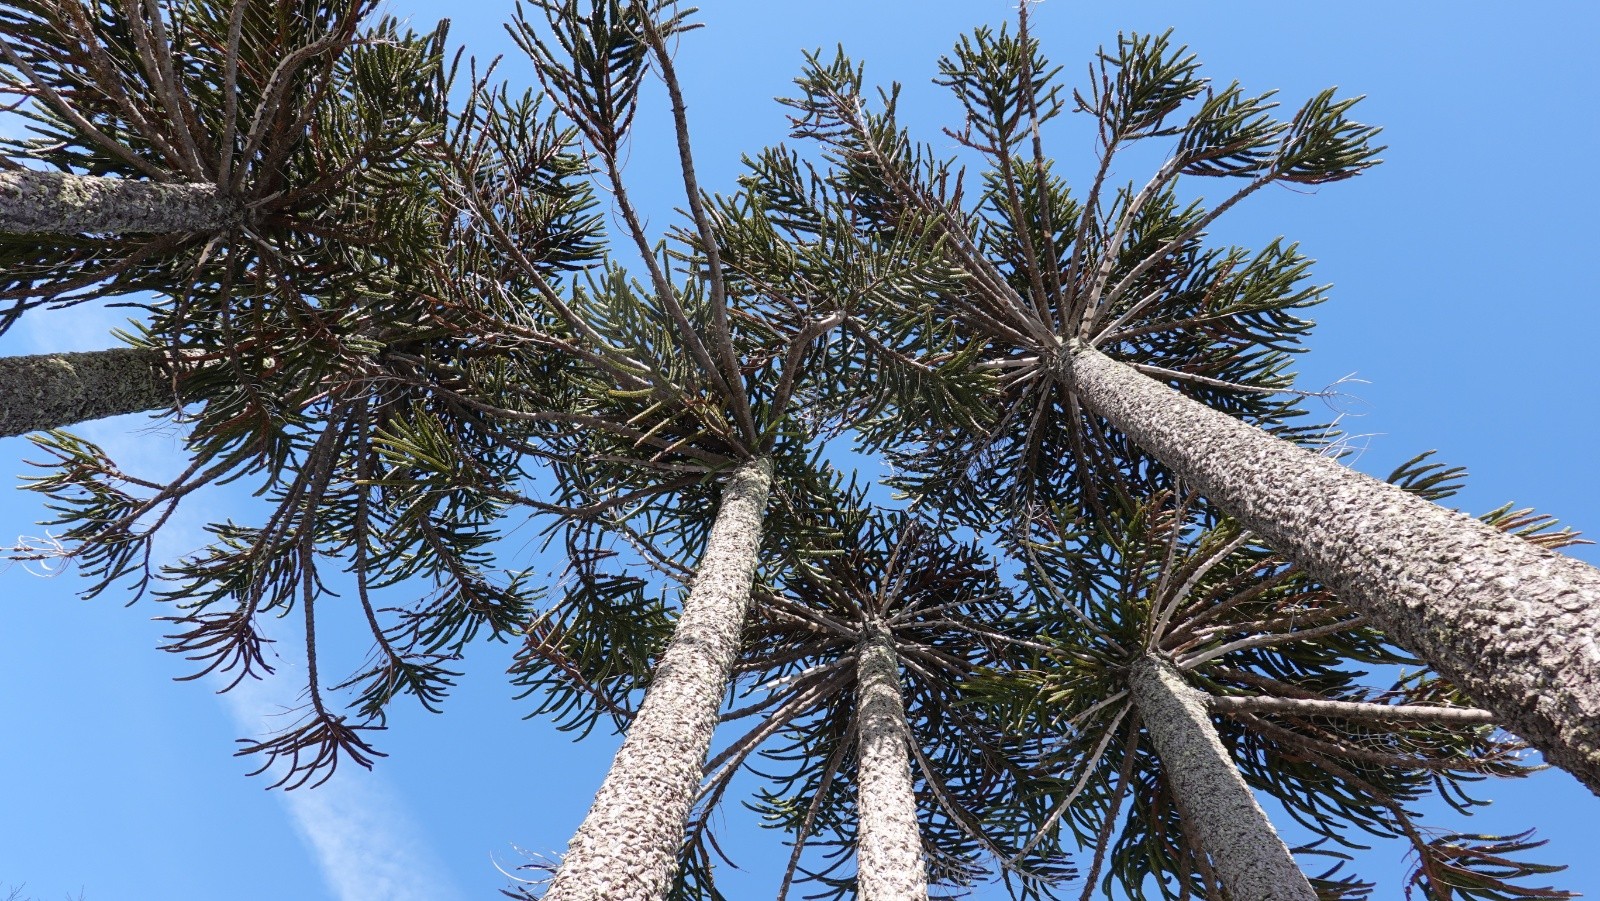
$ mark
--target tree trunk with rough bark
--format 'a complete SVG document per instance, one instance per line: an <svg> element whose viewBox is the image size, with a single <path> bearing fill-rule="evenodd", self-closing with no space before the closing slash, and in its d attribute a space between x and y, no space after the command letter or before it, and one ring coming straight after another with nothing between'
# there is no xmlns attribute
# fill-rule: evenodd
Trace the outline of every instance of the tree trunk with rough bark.
<svg viewBox="0 0 1600 901"><path fill-rule="evenodd" d="M1220 740L1207 713L1207 695L1188 685L1174 666L1150 655L1131 665L1128 687L1154 746L1166 778L1191 829L1186 831L1198 839L1234 901L1317 901L1316 893L1255 799Z"/></svg>
<svg viewBox="0 0 1600 901"><path fill-rule="evenodd" d="M176 405L172 379L166 356L161 351L136 348L118 348L99 351L0 357L0 438L36 431L67 427L80 422L128 413L165 409Z"/></svg>
<svg viewBox="0 0 1600 901"><path fill-rule="evenodd" d="M1109 421L1219 507L1363 613L1399 646L1418 655L1498 717L1499 722L1600 795L1600 569L1539 547L1279 439L1192 400L1076 341L1064 356L1062 374L1086 406Z"/></svg>
<svg viewBox="0 0 1600 901"><path fill-rule="evenodd" d="M172 183L27 170L0 171L0 234L44 234L207 232L224 229L239 219L236 206L220 197L215 184Z"/></svg>
<svg viewBox="0 0 1600 901"><path fill-rule="evenodd" d="M771 461L760 460L744 464L728 482L693 584L672 639L654 671L652 682L589 812L573 839L543 901L661 901L670 890L688 819L702 779L702 769L738 649L751 590L772 476Z"/></svg>
<svg viewBox="0 0 1600 901"><path fill-rule="evenodd" d="M858 774L857 830L858 892L862 901L926 901L928 894L925 861L910 771L906 716L899 675L899 663L888 633L879 626L873 626L859 646L857 660Z"/></svg>

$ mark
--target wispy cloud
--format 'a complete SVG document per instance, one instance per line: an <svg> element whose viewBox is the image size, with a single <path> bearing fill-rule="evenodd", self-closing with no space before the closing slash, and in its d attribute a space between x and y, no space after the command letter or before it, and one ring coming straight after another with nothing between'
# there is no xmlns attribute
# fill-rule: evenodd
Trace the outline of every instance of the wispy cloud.
<svg viewBox="0 0 1600 901"><path fill-rule="evenodd" d="M341 901L440 901L461 897L440 873L435 859L384 779L364 772L356 779L338 777L318 789L285 793L284 800L300 832L313 849L330 890Z"/></svg>
<svg viewBox="0 0 1600 901"><path fill-rule="evenodd" d="M456 901L463 896L452 883L397 790L381 775L349 765L320 788L273 792L317 861L330 896L338 901ZM291 634L272 636L282 657L274 661L278 676L265 681L245 680L220 698L242 736L260 737L282 727L304 679L304 669L295 665L296 648L303 645ZM171 476L186 458L174 428L150 427L133 416L84 425L79 431L132 471L147 477ZM205 521L226 518L231 510L214 506L203 510L188 504L167 521L155 539L154 556L158 561L174 560L206 543ZM218 677L205 680L215 690L225 681Z"/></svg>
<svg viewBox="0 0 1600 901"><path fill-rule="evenodd" d="M463 896L449 881L399 795L382 775L347 766L321 787L276 793L315 856L331 895L339 901L452 901ZM259 735L282 726L284 706L269 697L269 686L294 682L294 674L280 670L280 677L267 684L248 680L222 696L238 727L248 735Z"/></svg>

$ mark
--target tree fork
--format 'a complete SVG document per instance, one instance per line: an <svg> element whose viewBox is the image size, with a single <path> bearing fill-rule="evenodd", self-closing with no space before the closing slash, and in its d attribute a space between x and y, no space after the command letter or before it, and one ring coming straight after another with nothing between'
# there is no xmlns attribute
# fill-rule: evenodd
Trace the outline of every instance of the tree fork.
<svg viewBox="0 0 1600 901"><path fill-rule="evenodd" d="M159 350L140 348L119 348L96 351L0 357L0 438L36 431L67 427L80 422L128 413L158 410L177 405L168 357Z"/></svg>
<svg viewBox="0 0 1600 901"><path fill-rule="evenodd" d="M899 675L899 664L890 636L880 624L871 624L857 650L858 784L857 818L858 891L862 901L925 901L928 897L926 868L910 768L905 709Z"/></svg>
<svg viewBox="0 0 1600 901"><path fill-rule="evenodd" d="M771 462L762 458L742 465L728 481L689 595L670 642L654 672L652 682L586 818L574 836L561 865L544 896L544 901L660 901L669 893L688 820L740 640L751 591L772 474Z"/></svg>
<svg viewBox="0 0 1600 901"><path fill-rule="evenodd" d="M1501 532L1467 515L1440 507L1200 404L1075 340L1061 356L1061 376L1082 401L1227 513L1367 616L1397 644L1424 659L1513 732L1600 795L1600 569Z"/></svg>
<svg viewBox="0 0 1600 901"><path fill-rule="evenodd" d="M238 206L222 197L214 184L172 183L27 170L0 171L0 233L16 234L163 233L220 231L240 219Z"/></svg>
<svg viewBox="0 0 1600 901"><path fill-rule="evenodd" d="M1229 892L1238 901L1317 901L1316 893L1250 791L1218 737L1207 712L1207 695L1189 685L1172 665L1151 655L1134 662L1129 669L1129 689L1181 810L1192 829L1185 829L1201 843Z"/></svg>

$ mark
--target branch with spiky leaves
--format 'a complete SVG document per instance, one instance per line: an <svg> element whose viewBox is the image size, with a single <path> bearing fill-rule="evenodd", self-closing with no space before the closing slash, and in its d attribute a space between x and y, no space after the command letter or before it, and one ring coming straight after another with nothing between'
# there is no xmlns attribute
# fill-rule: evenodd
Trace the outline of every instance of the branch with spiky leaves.
<svg viewBox="0 0 1600 901"><path fill-rule="evenodd" d="M0 236L1 330L27 310L152 289L183 298L194 288L243 307L274 302L273 280L291 272L304 291L322 270L340 265L349 246L380 251L388 258L413 252L432 235L414 228L417 207L426 204L430 146L442 133L446 92L442 27L425 36L402 31L392 19L363 27L371 2L256 3L73 1L14 3L0 17L0 93L18 97L34 135L0 142L7 182L6 203L32 204L34 234ZM125 194L144 217L95 224L96 207L113 213ZM190 210L183 220L174 222L174 209ZM196 202L217 208L214 216L195 206Z"/></svg>
<svg viewBox="0 0 1600 901"><path fill-rule="evenodd" d="M63 531L54 549L19 549L17 555L67 556L95 581L89 593L129 582L177 605L168 647L231 682L272 673L258 617L302 607L308 683L305 720L245 750L265 754L266 764L288 787L325 780L341 758L367 765L374 753L364 733L382 726L390 702L405 694L436 711L457 675L452 666L465 646L483 634L502 639L524 632L536 594L519 574L495 574L489 549L504 508L522 500L518 489L536 458L523 453L539 427L529 401L554 394L561 367L506 333L507 326L535 315L502 295L462 289L478 266L503 262L458 236L459 216L448 207L429 213L439 253L403 268L374 257L315 287L322 291L238 316L192 317L194 305L156 305L150 332L183 337L187 389L197 405L184 419L190 465L169 484L128 475L95 446L58 432L39 441L55 461L32 486L50 496ZM151 542L179 504L202 490L240 478L258 479L270 508L264 524L212 523L213 545L177 563L161 566L151 558ZM525 176L547 184L543 278L555 280L593 250L592 219L582 214L589 195L564 185L574 165L556 148ZM335 654L314 641L316 608L333 596L320 574L331 565L347 572L373 641L366 658L348 678L318 684L316 660ZM353 719L336 713L332 695L349 696ZM558 149L565 141L557 131L537 138Z"/></svg>
<svg viewBox="0 0 1600 901"><path fill-rule="evenodd" d="M707 779L684 851L677 898L716 898L712 864L721 855L712 826L713 814L736 774L746 767L773 780L755 806L773 826L791 832L792 851L777 894L781 898L812 882L812 897L845 897L857 890L859 825L857 667L865 636L888 642L898 662L922 848L931 883L952 888L972 885L989 875L987 865L1005 864L1005 877L1027 896L1071 874L1062 860L1047 853L1016 856L1010 835L984 822L995 798L1005 797L1014 779L1011 743L959 704L954 685L992 658L995 646L1013 639L1006 625L1011 601L989 559L975 546L961 545L907 516L864 507L859 493L843 488L815 542L790 544L780 564L772 564L737 669L742 686L724 721L756 720L706 765Z"/></svg>
<svg viewBox="0 0 1600 901"><path fill-rule="evenodd" d="M1091 89L1068 96L1028 29L1026 5L1016 31L978 29L940 62L940 82L952 90L967 114L964 127L948 132L986 166L972 202L956 165L911 140L895 119L896 87L872 102L864 93L862 70L844 56L810 59L792 101L795 136L820 143L828 182L844 186L862 239L883 244L907 233L938 236L927 262L962 275L963 289L878 303L879 329L929 345L911 358L936 359L950 352L949 328L960 331L959 347L981 349L975 366L993 377L995 412L978 428L929 427L915 409L871 430L895 460L902 487L981 526L1036 504L1066 504L1096 513L1119 496L1167 488L1166 476L1104 420L1084 407L1056 370L1063 343L1075 337L1193 397L1265 428L1281 428L1298 413L1296 401L1310 393L1294 389L1287 365L1310 324L1296 313L1321 299L1321 290L1305 282L1309 262L1291 245L1275 243L1257 252L1207 246L1206 231L1228 209L1270 183L1315 184L1347 178L1374 164L1373 130L1347 118L1352 103L1319 94L1284 122L1273 118L1271 96L1247 97L1236 84L1219 90L1200 76L1194 58L1164 36L1125 36L1091 68ZM1043 127L1067 108L1095 117L1100 137L1098 167L1086 194L1073 198L1044 150ZM1170 156L1147 185L1116 188L1107 182L1116 153L1150 138L1172 141ZM1245 185L1212 207L1179 202L1176 184L1189 176L1241 178ZM934 309L943 327L917 331Z"/></svg>
<svg viewBox="0 0 1600 901"><path fill-rule="evenodd" d="M1057 510L1007 539L1036 598L1040 640L1006 670L972 683L971 694L1010 727L1032 732L1043 778L1018 802L1036 825L1035 841L1067 835L1094 854L1084 897L1093 894L1104 863L1104 886L1140 899L1155 886L1161 897L1214 896L1213 875L1199 840L1187 834L1180 799L1170 798L1161 763L1140 740L1126 674L1128 662L1150 652L1169 658L1189 683L1214 698L1218 733L1247 783L1276 797L1290 815L1322 839L1351 847L1350 830L1410 840L1425 870L1473 873L1456 881L1526 897L1566 897L1559 891L1516 886L1513 881L1547 869L1448 852L1428 841L1411 804L1434 791L1463 813L1476 803L1464 786L1487 777L1526 774L1522 743L1496 729L1455 688L1422 669L1381 688L1364 685L1355 666L1412 667L1416 665L1327 592L1225 520L1216 520L1190 496L1163 494L1129 510L1115 529L1069 531L1079 522ZM1425 453L1398 468L1391 481L1435 501L1457 491L1463 472L1429 461ZM1554 547L1577 540L1546 517L1502 509L1483 519ZM1335 871L1313 880L1324 897L1362 897L1372 887ZM1437 878L1423 888L1429 898L1454 898ZM1117 819L1131 799L1131 815Z"/></svg>

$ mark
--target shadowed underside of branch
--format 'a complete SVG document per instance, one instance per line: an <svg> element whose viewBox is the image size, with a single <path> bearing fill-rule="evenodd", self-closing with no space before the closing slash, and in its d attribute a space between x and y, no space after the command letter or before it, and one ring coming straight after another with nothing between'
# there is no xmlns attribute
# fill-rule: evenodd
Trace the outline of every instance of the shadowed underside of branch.
<svg viewBox="0 0 1600 901"><path fill-rule="evenodd" d="M1394 705L1315 699L1227 696L1210 698L1207 703L1213 712L1227 714L1235 712L1256 712L1358 719L1374 722L1426 722L1491 725L1497 721L1492 712L1483 709L1420 705Z"/></svg>

